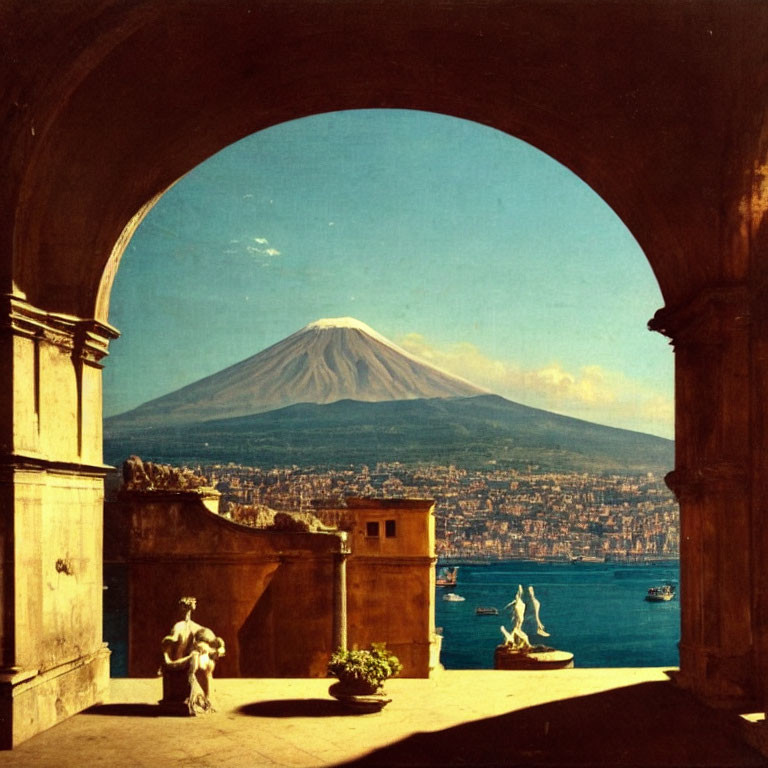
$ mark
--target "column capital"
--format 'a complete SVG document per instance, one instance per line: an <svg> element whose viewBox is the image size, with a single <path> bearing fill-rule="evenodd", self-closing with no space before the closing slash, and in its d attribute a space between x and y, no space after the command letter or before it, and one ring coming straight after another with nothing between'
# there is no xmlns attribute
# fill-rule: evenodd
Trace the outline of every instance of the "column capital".
<svg viewBox="0 0 768 768"><path fill-rule="evenodd" d="M672 344L676 347L682 344L706 344L715 345L721 343L723 336L745 329L750 323L749 295L747 287L742 284L730 284L706 288L686 302L673 306L660 308L648 323L648 328L670 338Z"/></svg>
<svg viewBox="0 0 768 768"><path fill-rule="evenodd" d="M119 336L119 331L108 324L92 319L84 319L73 316L48 312L36 307L25 300L13 294L0 295L0 331L43 341L54 345L91 364L98 364L101 359L108 354L108 343Z"/></svg>
<svg viewBox="0 0 768 768"><path fill-rule="evenodd" d="M345 531L341 531L337 534L338 538L339 548L337 554L338 557L343 560L347 558L351 553L351 549L347 532Z"/></svg>

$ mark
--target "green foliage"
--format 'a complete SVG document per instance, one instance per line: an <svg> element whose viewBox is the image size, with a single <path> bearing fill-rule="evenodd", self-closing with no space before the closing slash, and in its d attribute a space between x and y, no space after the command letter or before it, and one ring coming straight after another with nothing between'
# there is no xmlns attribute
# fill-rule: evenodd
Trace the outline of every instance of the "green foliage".
<svg viewBox="0 0 768 768"><path fill-rule="evenodd" d="M352 685L363 685L375 689L380 687L385 680L398 674L402 667L397 657L387 650L384 643L374 643L370 650L338 650L332 655L328 665L328 674L338 678L340 682Z"/></svg>

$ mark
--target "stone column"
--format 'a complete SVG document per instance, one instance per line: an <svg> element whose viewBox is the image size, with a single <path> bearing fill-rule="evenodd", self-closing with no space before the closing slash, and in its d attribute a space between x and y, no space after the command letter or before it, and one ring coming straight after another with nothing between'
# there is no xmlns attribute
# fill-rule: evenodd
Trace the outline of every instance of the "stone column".
<svg viewBox="0 0 768 768"><path fill-rule="evenodd" d="M0 651L0 747L10 748L40 731L104 698L109 678L108 651L102 642L102 532L104 467L101 452L101 359L116 331L100 323L44 312L15 295L0 296L0 390L4 398L0 406Z"/></svg>
<svg viewBox="0 0 768 768"><path fill-rule="evenodd" d="M347 650L347 559L350 552L345 531L339 534L339 552L335 553L334 570L334 605L333 628L333 648Z"/></svg>
<svg viewBox="0 0 768 768"><path fill-rule="evenodd" d="M730 285L705 292L683 307L659 310L649 327L670 337L675 348L676 428L676 465L666 481L679 500L681 517L680 586L681 616L680 666L679 683L709 703L723 707L752 701L755 694L753 660L751 586L752 532L751 528L749 388L749 315L745 288Z"/></svg>

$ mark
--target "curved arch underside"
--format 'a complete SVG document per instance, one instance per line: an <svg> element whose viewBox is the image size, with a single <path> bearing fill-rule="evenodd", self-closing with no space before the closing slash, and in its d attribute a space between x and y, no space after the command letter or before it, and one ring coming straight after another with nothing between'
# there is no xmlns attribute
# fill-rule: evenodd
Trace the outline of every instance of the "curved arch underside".
<svg viewBox="0 0 768 768"><path fill-rule="evenodd" d="M104 0L84 11L80 2L48 5L45 11L8 2L0 18L15 10L6 77L10 99L4 118L11 132L11 183L3 189L0 233L13 262L4 282L33 303L66 314L106 320L106 296L96 303L103 273L112 252L116 261L138 211L188 170L227 145L255 131L286 120L327 111L360 108L413 108L448 114L486 124L527 141L561 161L595 189L628 225L647 255L668 304L679 303L703 287L745 277L760 135L764 121L766 85L762 41L768 38L768 10L759 4L719 2L666 3L539 1L524 3L391 0L361 3L294 0L290 2L150 0L141 3Z"/></svg>

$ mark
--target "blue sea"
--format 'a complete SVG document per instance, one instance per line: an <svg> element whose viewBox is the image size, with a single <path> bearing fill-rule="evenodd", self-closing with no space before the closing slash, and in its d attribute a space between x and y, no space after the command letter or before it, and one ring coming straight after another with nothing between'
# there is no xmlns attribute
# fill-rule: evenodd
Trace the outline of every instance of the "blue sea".
<svg viewBox="0 0 768 768"><path fill-rule="evenodd" d="M676 563L644 565L546 563L529 561L511 561L486 565L463 565L459 567L457 585L454 589L436 588L436 625L442 628L443 639L441 661L446 669L492 669L495 646L502 642L501 623L509 630L512 622L503 609L514 597L519 583L525 588L526 616L523 628L531 641L574 653L575 667L656 667L677 666L680 623L679 595L667 603L651 603L643 600L648 588L668 582L678 583L679 568ZM538 637L527 591L529 585L534 586L536 596L541 603L540 617L550 637ZM477 616L474 610L479 606L492 606L499 610L499 616ZM446 602L441 597L450 590L465 598L465 602Z"/></svg>
<svg viewBox="0 0 768 768"><path fill-rule="evenodd" d="M492 669L494 649L504 639L499 628L502 623L510 630L512 620L502 609L513 599L519 583L526 588L524 598L527 608L524 629L532 641L574 653L577 667L665 667L678 665L679 615L679 596L667 603L650 603L643 600L648 588L670 581L677 583L680 571L676 563L660 565L561 564L526 561L510 561L488 565L463 565L459 567L457 585L454 589L436 588L436 625L442 628L443 638L441 661L446 669ZM126 647L128 631L126 566L105 565L105 638L112 648L111 671L113 678L127 675ZM531 584L541 604L540 617L551 637L537 637L527 590ZM499 616L477 616L474 609L479 606L494 606L500 611ZM442 596L450 590L466 598L458 603L442 601Z"/></svg>

